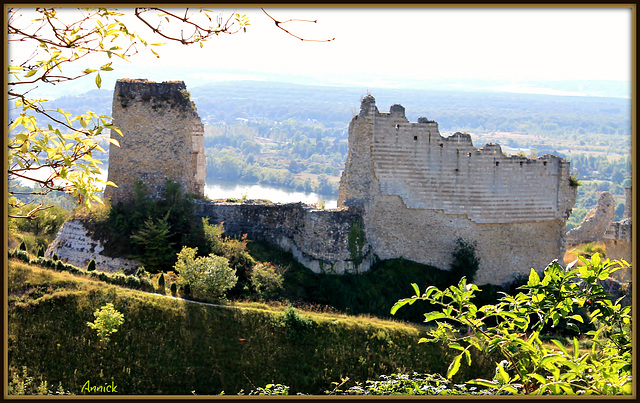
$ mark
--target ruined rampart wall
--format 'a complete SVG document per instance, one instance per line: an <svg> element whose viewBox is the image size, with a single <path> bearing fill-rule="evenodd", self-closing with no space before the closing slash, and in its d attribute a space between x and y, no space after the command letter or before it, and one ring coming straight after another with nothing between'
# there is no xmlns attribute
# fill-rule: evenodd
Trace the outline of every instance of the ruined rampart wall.
<svg viewBox="0 0 640 403"><path fill-rule="evenodd" d="M240 236L247 234L248 238L267 242L292 253L297 260L315 272L337 273L366 271L372 263L372 254L367 246L358 256L353 254L349 244L349 239L353 224L361 223L361 217L356 211L340 210L319 210L301 203L277 204L215 202L196 200L196 216L209 218L209 222L213 224L223 223L226 235Z"/></svg>
<svg viewBox="0 0 640 403"><path fill-rule="evenodd" d="M109 152L109 168L108 179L116 184L119 188L107 187L105 197L115 202L128 199L133 195L134 183L139 179L144 182L152 196L157 196L167 180L180 183L185 191L200 196L204 195L205 175L206 171L203 140L204 128L198 115L195 106L191 101L184 82L176 81L158 83L145 80L120 79L116 82L112 110L115 125L122 131L123 137L112 131L110 136L120 142L120 147L111 146Z"/></svg>
<svg viewBox="0 0 640 403"><path fill-rule="evenodd" d="M498 284L509 281L517 274L526 274L531 267L541 269L554 259L561 259L565 251L564 228L577 194L569 179L569 163L556 156L548 155L534 159L504 155L498 144L488 144L479 149L474 147L468 134L459 133L445 139L439 134L437 123L421 117L416 124L408 121L401 105L393 105L388 113L379 113L373 97L367 96L362 101L360 113L350 122L349 151L339 190L338 205L364 211L365 234L374 254L382 259L400 257L446 269L450 264L457 237L475 243L481 266L475 281Z"/></svg>
<svg viewBox="0 0 640 403"><path fill-rule="evenodd" d="M422 118L416 123L409 123L404 114L404 108L399 105L392 106L390 113L378 113L372 96L363 99L361 113L354 118L350 127L350 150L338 200L348 205L376 194L401 196L408 209L440 209L446 214L465 215L475 223L500 223L539 222L567 219L575 200L575 190L569 186L569 162L549 154L535 159L517 156L506 157L498 144L487 144L479 149L475 148L468 133L459 133L445 139L439 134L437 123Z"/></svg>

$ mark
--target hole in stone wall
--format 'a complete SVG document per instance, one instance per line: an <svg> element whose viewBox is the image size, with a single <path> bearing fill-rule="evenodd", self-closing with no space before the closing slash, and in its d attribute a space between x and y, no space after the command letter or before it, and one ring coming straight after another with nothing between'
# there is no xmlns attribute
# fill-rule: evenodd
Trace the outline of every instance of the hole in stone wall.
<svg viewBox="0 0 640 403"><path fill-rule="evenodd" d="M443 143L441 143L440 142L439 147L443 147Z"/></svg>
<svg viewBox="0 0 640 403"><path fill-rule="evenodd" d="M544 166L547 166L547 162L545 160L543 163Z"/></svg>
<svg viewBox="0 0 640 403"><path fill-rule="evenodd" d="M523 166L523 162L521 160L519 164L521 165L519 166Z"/></svg>
<svg viewBox="0 0 640 403"><path fill-rule="evenodd" d="M415 142L416 141L418 140L418 136L414 136L413 138Z"/></svg>
<svg viewBox="0 0 640 403"><path fill-rule="evenodd" d="M499 166L499 161L496 161L495 164L495 166Z"/></svg>
<svg viewBox="0 0 640 403"><path fill-rule="evenodd" d="M395 126L396 129L399 129L400 127L399 123L398 125L397 123Z"/></svg>
<svg viewBox="0 0 640 403"><path fill-rule="evenodd" d="M471 157L471 153L467 153L467 156L470 157Z"/></svg>

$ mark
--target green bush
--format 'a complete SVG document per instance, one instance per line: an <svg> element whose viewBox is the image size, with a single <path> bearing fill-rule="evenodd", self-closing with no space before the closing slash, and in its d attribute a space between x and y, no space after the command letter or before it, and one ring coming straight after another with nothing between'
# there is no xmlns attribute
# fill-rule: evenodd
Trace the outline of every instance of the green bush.
<svg viewBox="0 0 640 403"><path fill-rule="evenodd" d="M87 270L88 271L92 271L96 270L96 264L95 259L90 259L92 260L88 263Z"/></svg>
<svg viewBox="0 0 640 403"><path fill-rule="evenodd" d="M229 262L226 258L211 254L206 257L196 257L197 248L193 248L183 247L182 251L178 254L176 263L174 269L179 273L178 278L178 283L183 286L189 285L191 295L195 298L207 300L217 300L224 297L227 291L235 285L237 281L235 270L229 267Z"/></svg>
<svg viewBox="0 0 640 403"><path fill-rule="evenodd" d="M275 267L268 263L256 263L252 269L250 277L250 283L256 295L260 298L266 300L275 299L283 288L283 276L277 272Z"/></svg>
<svg viewBox="0 0 640 403"><path fill-rule="evenodd" d="M9 395L68 395L71 393L64 389L61 383L58 384L58 388L54 390L49 389L49 383L45 380L41 379L39 383L37 383L33 376L29 376L27 366L24 365L21 372L13 368L9 368L9 376L11 380L9 381L7 393Z"/></svg>
<svg viewBox="0 0 640 403"><path fill-rule="evenodd" d="M165 292L165 280L164 275L165 274L161 273L158 279L158 287L160 292L163 293Z"/></svg>
<svg viewBox="0 0 640 403"><path fill-rule="evenodd" d="M454 281L454 285L461 277L466 277L468 282L472 282L479 267L480 260L476 255L475 250L476 247L474 243L468 242L461 238L456 239L456 246L453 255L453 260L450 269L451 276Z"/></svg>
<svg viewBox="0 0 640 403"><path fill-rule="evenodd" d="M172 296L176 296L177 294L177 287L176 283L171 283L170 289Z"/></svg>
<svg viewBox="0 0 640 403"><path fill-rule="evenodd" d="M94 312L95 321L86 323L91 329L96 330L99 339L101 343L106 343L109 341L112 334L118 331L118 327L124 322L124 316L122 313L115 309L113 303L108 303Z"/></svg>

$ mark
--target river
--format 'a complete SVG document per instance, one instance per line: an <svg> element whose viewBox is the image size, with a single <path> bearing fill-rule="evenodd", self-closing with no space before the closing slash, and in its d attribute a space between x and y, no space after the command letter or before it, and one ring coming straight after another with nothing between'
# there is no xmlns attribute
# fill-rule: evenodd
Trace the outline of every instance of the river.
<svg viewBox="0 0 640 403"><path fill-rule="evenodd" d="M246 199L265 199L277 203L292 203L301 202L311 204L324 200L326 209L333 209L337 208L337 200L334 196L328 195L321 195L311 192L311 193L296 191L290 189L260 185L261 184L246 184L234 182L218 181L208 181L205 186L205 196L211 199L218 199L235 198L240 199L246 194Z"/></svg>

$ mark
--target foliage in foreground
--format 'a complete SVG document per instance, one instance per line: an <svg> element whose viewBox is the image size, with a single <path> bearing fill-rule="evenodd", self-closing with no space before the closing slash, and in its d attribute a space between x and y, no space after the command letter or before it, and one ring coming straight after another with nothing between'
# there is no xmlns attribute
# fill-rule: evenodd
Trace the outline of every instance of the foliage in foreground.
<svg viewBox="0 0 640 403"><path fill-rule="evenodd" d="M122 394L189 394L193 391L199 395L226 393L233 394L284 380L294 393L322 394L332 382L346 377L361 382L386 374L408 371L443 373L451 356L446 346L436 344L419 346L418 341L425 331L413 326L370 318L308 312L286 306L276 307L261 303L237 303L232 306L209 306L159 295L124 289L79 276L32 266L10 259L9 264L8 299L8 356L10 365L16 369L26 365L35 379L46 379L53 385L62 382L66 390L79 394L88 379L93 384L115 383ZM127 319L112 336L107 348L100 348L95 332L86 325L95 310L110 302ZM474 368L461 372L460 377L488 376L494 358L474 355Z"/></svg>
<svg viewBox="0 0 640 403"><path fill-rule="evenodd" d="M471 348L486 353L497 352L503 359L497 364L493 379L475 379L467 383L493 389L495 393L534 394L630 394L632 390L632 356L631 307L620 305L622 298L613 302L600 283L615 271L630 266L626 261L602 261L596 252L590 260L580 257L584 265L574 268L576 262L564 268L555 260L545 270L542 278L532 269L526 285L521 287L523 291L514 296L505 294L496 304L478 307L471 302L478 287L462 278L458 285L442 290L429 286L421 295L417 284L412 284L417 295L397 302L392 309L392 314L405 305L424 299L442 309L425 314L425 322L436 321L437 327L419 342L444 342L452 349L460 351L451 362L447 371L447 379L459 372L463 358L471 366ZM563 318L569 321L567 326L579 330L577 323L583 323L583 317L575 312L582 307L589 307L589 322L596 327L585 334L593 343L590 352L581 352L578 339L573 337L573 350L569 351L558 341L552 340L557 348L549 348L541 342L540 335L544 328L557 326Z"/></svg>

